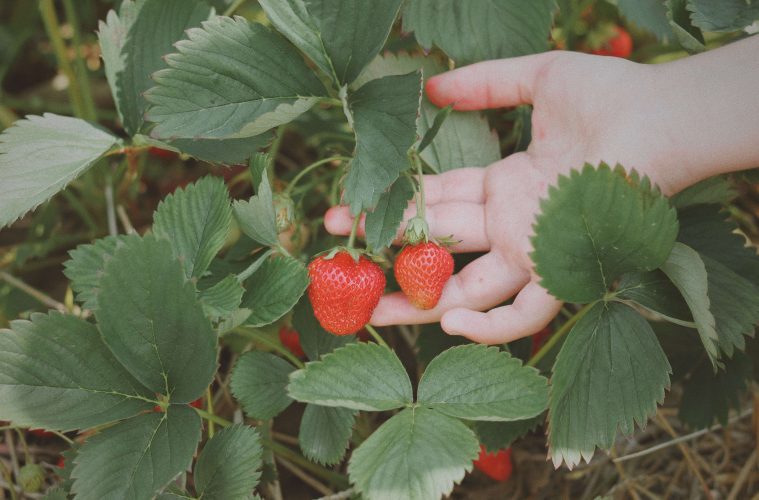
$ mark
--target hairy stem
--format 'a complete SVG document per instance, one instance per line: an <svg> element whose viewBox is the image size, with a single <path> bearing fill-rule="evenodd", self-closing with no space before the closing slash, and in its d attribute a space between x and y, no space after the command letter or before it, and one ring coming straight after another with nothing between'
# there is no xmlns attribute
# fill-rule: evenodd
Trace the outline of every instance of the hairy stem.
<svg viewBox="0 0 759 500"><path fill-rule="evenodd" d="M369 332L378 344L379 344L389 349L389 346L372 325L367 324L365 327Z"/></svg>

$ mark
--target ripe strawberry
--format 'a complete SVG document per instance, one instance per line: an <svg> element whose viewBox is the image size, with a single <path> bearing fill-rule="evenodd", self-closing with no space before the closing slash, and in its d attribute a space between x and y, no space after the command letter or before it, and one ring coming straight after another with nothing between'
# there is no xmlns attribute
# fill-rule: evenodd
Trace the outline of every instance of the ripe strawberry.
<svg viewBox="0 0 759 500"><path fill-rule="evenodd" d="M478 459L474 462L474 466L479 470L491 478L497 481L506 481L510 478L512 471L511 452L510 448L500 450L489 454L484 446L480 444L480 451Z"/></svg>
<svg viewBox="0 0 759 500"><path fill-rule="evenodd" d="M300 343L298 331L284 326L279 329L279 338L281 343L286 347L297 357L303 357L305 354Z"/></svg>
<svg viewBox="0 0 759 500"><path fill-rule="evenodd" d="M421 309L430 309L436 306L440 298L444 286L453 273L454 265L453 257L445 247L431 241L426 243L412 244L405 246L395 260L394 271L397 282L412 304Z"/></svg>
<svg viewBox="0 0 759 500"><path fill-rule="evenodd" d="M331 259L329 255L316 257L309 265L310 284L308 288L308 293L316 318L324 329L336 335L346 335L355 333L367 324L385 288L386 280L381 268L371 260L363 255L356 261L348 251L342 250L335 253Z"/></svg>
<svg viewBox="0 0 759 500"><path fill-rule="evenodd" d="M623 28L619 26L614 26L614 35L600 48L592 51L593 54L597 55L627 58L632 54L633 46L633 42L629 33Z"/></svg>

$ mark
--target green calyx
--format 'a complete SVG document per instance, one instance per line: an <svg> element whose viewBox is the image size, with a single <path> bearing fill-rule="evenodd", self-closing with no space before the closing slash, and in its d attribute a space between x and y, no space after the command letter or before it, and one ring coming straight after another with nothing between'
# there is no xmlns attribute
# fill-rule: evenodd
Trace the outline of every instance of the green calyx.
<svg viewBox="0 0 759 500"><path fill-rule="evenodd" d="M416 216L408 221L404 236L404 242L408 244L417 244L429 241L429 228L428 224L424 218L420 216Z"/></svg>
<svg viewBox="0 0 759 500"><path fill-rule="evenodd" d="M331 260L336 255L341 252L347 252L357 264L359 261L361 256L364 256L374 262L379 263L386 262L383 258L364 249L351 248L346 246L337 246L322 254L324 260Z"/></svg>

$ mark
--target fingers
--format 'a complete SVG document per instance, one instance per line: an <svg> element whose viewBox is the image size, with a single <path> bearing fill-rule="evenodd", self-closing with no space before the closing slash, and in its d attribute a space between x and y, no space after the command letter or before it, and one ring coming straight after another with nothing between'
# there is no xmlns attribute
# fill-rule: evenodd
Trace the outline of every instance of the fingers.
<svg viewBox="0 0 759 500"><path fill-rule="evenodd" d="M438 305L432 310L420 310L410 304L405 296L400 292L388 295L382 298L371 319L372 325L381 326L400 324L416 324L438 322L447 310L455 308L462 308L483 310L501 303L512 295L530 279L527 272L511 266L496 254L491 252L475 260L450 279L446 285Z"/></svg>
<svg viewBox="0 0 759 500"><path fill-rule="evenodd" d="M453 240L461 240L450 248L453 252L459 252L488 251L490 246L486 233L484 205L461 202L453 202L434 205L427 207L426 216L432 238L441 238L453 236ZM325 226L328 232L337 235L346 235L350 234L353 218L348 207L339 206L329 209L325 215ZM417 214L415 207L412 202L404 215L404 222L400 225L396 238L396 243L400 242L408 220ZM363 215L357 232L361 236L365 236L365 218Z"/></svg>
<svg viewBox="0 0 759 500"><path fill-rule="evenodd" d="M493 309L486 313L477 312L468 308L459 308L453 309L444 314L441 320L441 326L448 333L452 335L462 335L473 341L486 344L499 344L512 341L532 334L544 328L554 318L561 308L561 302L552 296L535 281L531 281L519 293L511 305Z"/></svg>
<svg viewBox="0 0 759 500"><path fill-rule="evenodd" d="M424 181L426 204L431 205L439 203L456 201L474 203L485 203L485 183L486 169L481 167L470 167L451 170L438 175L424 175Z"/></svg>
<svg viewBox="0 0 759 500"><path fill-rule="evenodd" d="M431 102L440 107L452 104L456 110L473 110L506 107L532 103L537 75L556 57L556 53L548 52L542 54L477 63L435 76L429 79L426 85L427 94Z"/></svg>

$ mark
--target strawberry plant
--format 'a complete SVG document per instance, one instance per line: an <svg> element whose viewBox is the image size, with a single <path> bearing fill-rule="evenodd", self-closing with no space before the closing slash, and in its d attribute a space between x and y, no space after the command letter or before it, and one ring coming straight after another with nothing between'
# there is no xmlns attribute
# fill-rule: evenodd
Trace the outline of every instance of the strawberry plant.
<svg viewBox="0 0 759 500"><path fill-rule="evenodd" d="M279 487L277 463L316 477L308 483L364 499L433 499L446 497L475 465L498 481L511 475L510 445L539 426L547 429L547 454L555 466L573 467L647 424L674 381L683 385L679 418L697 429L725 420L740 403L759 367L753 335L759 316L759 260L729 216L735 178L713 177L668 198L648 178L623 165L570 165L548 190L534 224L530 256L541 287L567 305L539 341L488 346L422 333L410 327L376 329L369 324L383 292L400 288L418 309L434 309L461 258L447 248L468 243L455 235L431 235L425 208L425 177L464 167L485 167L507 154L525 150L531 139L531 110L523 106L507 114L437 108L423 91L430 77L458 65L548 51L550 34L567 49L585 47L584 2L546 0L473 2L414 0L261 0L243 16L229 16L245 2L186 0L124 0L98 24L99 47L118 120L97 120L81 87L72 88L76 117L47 113L19 119L0 135L0 226L20 227L31 216L46 235L46 208L60 202L89 228L84 241L74 240L63 270L71 297L56 310L32 312L0 332L0 418L14 428L45 429L70 443L60 484L48 498L172 498L251 499ZM758 18L756 3L704 0L619 2L597 8L605 23L628 21L652 40L675 40L689 52L706 49L706 32L739 32ZM221 166L226 173L175 184L146 218L138 204L150 179L166 161ZM320 225L326 208L346 204L354 221L347 241L326 234ZM27 463L20 481L25 491L38 491L45 482L41 466ZM297 417L298 439L283 439L277 422L288 415ZM310 151L310 160L282 158L289 140ZM52 2L41 2L46 22L56 21ZM619 56L631 55L630 34L626 36ZM490 125L509 131L501 143ZM365 328L372 337L366 343L355 338Z"/></svg>

